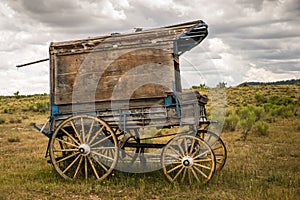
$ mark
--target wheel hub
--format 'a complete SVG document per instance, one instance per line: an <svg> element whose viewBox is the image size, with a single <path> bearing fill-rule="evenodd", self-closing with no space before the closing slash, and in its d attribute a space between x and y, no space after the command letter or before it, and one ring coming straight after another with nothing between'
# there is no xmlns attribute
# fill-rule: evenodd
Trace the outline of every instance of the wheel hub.
<svg viewBox="0 0 300 200"><path fill-rule="evenodd" d="M194 163L193 159L189 156L185 156L184 158L183 156L182 162L183 166L187 167L191 167Z"/></svg>
<svg viewBox="0 0 300 200"><path fill-rule="evenodd" d="M80 154L84 155L88 155L90 152L90 146L87 144L82 144L81 146L80 144L79 150Z"/></svg>

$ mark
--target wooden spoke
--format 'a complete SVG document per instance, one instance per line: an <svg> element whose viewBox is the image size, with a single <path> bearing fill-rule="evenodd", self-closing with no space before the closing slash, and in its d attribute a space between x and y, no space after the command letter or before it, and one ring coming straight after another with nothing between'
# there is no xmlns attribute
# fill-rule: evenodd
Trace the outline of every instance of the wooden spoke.
<svg viewBox="0 0 300 200"><path fill-rule="evenodd" d="M59 149L55 150L52 151L56 152L75 152L79 150L77 149Z"/></svg>
<svg viewBox="0 0 300 200"><path fill-rule="evenodd" d="M92 153L104 158L108 159L109 160L113 161L113 158L107 156L103 154L96 152L92 152Z"/></svg>
<svg viewBox="0 0 300 200"><path fill-rule="evenodd" d="M189 168L184 168L183 174L181 180L181 182L184 182L185 176L186 178L186 173L188 169Z"/></svg>
<svg viewBox="0 0 300 200"><path fill-rule="evenodd" d="M90 144L92 144L94 141L99 135L102 131L103 131L104 127L103 125L100 129L100 130L97 131L90 141L87 142Z"/></svg>
<svg viewBox="0 0 300 200"><path fill-rule="evenodd" d="M63 173L67 173L65 172L68 171L77 161L77 160L82 156L78 155L77 156L71 163L63 172Z"/></svg>
<svg viewBox="0 0 300 200"><path fill-rule="evenodd" d="M93 159L106 171L108 171L107 167L100 162L96 159Z"/></svg>
<svg viewBox="0 0 300 200"><path fill-rule="evenodd" d="M189 168L188 170L188 179L190 186L192 183L191 170Z"/></svg>
<svg viewBox="0 0 300 200"><path fill-rule="evenodd" d="M90 126L89 132L88 132L86 141L89 142L91 134L92 134L92 131L94 127L94 124L95 120L92 120L92 122Z"/></svg>
<svg viewBox="0 0 300 200"><path fill-rule="evenodd" d="M64 140L57 138L55 140L59 141L65 144L69 145L73 147L78 148L78 146Z"/></svg>
<svg viewBox="0 0 300 200"><path fill-rule="evenodd" d="M180 157L182 157L181 153L180 155L178 151L171 146L169 146L169 149L173 151L175 153ZM167 154L170 155L172 154Z"/></svg>
<svg viewBox="0 0 300 200"><path fill-rule="evenodd" d="M112 136L113 135L108 135L110 136L107 136L104 138L92 144L91 147L95 147L94 146L99 144L106 140L110 139Z"/></svg>
<svg viewBox="0 0 300 200"><path fill-rule="evenodd" d="M185 150L184 155L189 155L189 151L188 153L189 148L187 143L187 139L185 137L184 142Z"/></svg>
<svg viewBox="0 0 300 200"><path fill-rule="evenodd" d="M209 153L209 150L207 150L194 157L192 158L197 159L201 157L204 156L204 155Z"/></svg>
<svg viewBox="0 0 300 200"><path fill-rule="evenodd" d="M193 152L192 153L191 157L194 157L201 149L200 147L199 149L199 145L196 150Z"/></svg>
<svg viewBox="0 0 300 200"><path fill-rule="evenodd" d="M179 168L183 166L182 165L181 163L180 165L178 165L175 167L167 171L167 173L170 173Z"/></svg>
<svg viewBox="0 0 300 200"><path fill-rule="evenodd" d="M181 155L180 157L178 157L172 154L168 154L168 157L171 157L175 159L176 160L180 160ZM171 163L175 163L177 162L173 162ZM181 162L180 161L180 163L181 163Z"/></svg>
<svg viewBox="0 0 300 200"><path fill-rule="evenodd" d="M212 169L208 166L203 165L196 163L194 163L194 165L199 167L204 168L209 170Z"/></svg>
<svg viewBox="0 0 300 200"><path fill-rule="evenodd" d="M77 152L77 153L69 155L70 156L64 157L61 159L55 162L59 163L69 159L79 154L79 152Z"/></svg>
<svg viewBox="0 0 300 200"><path fill-rule="evenodd" d="M71 120L70 119L70 123L74 131L74 132L78 138L81 144L82 143L83 143L79 134L77 130L73 121Z"/></svg>
<svg viewBox="0 0 300 200"><path fill-rule="evenodd" d="M103 150L110 149L114 149L117 147L94 147L90 149L93 150Z"/></svg>
<svg viewBox="0 0 300 200"><path fill-rule="evenodd" d="M85 179L89 178L88 177L88 167L87 158L88 157L84 156L84 167L85 175Z"/></svg>
<svg viewBox="0 0 300 200"><path fill-rule="evenodd" d="M198 168L194 166L194 169L199 173L206 179L208 179L208 176Z"/></svg>
<svg viewBox="0 0 300 200"><path fill-rule="evenodd" d="M224 162L220 159L216 159L216 163L218 164L222 164Z"/></svg>
<svg viewBox="0 0 300 200"><path fill-rule="evenodd" d="M224 148L221 146L217 146L219 147L214 147L213 150L215 151L219 149L220 149Z"/></svg>
<svg viewBox="0 0 300 200"><path fill-rule="evenodd" d="M79 163L75 171L73 178L76 178L77 176L82 163L83 158L81 155Z"/></svg>
<svg viewBox="0 0 300 200"><path fill-rule="evenodd" d="M182 140L179 145L179 140L178 142L178 146L183 157L184 156L185 156L186 153L185 152L182 148L181 144L184 142Z"/></svg>
<svg viewBox="0 0 300 200"><path fill-rule="evenodd" d="M200 180L197 175L193 168L191 168L192 173L196 179L198 183L199 181L200 183Z"/></svg>
<svg viewBox="0 0 300 200"><path fill-rule="evenodd" d="M173 181L175 181L177 178L182 172L184 168L182 165L181 168L176 174L172 180Z"/></svg>
<svg viewBox="0 0 300 200"><path fill-rule="evenodd" d="M206 159L198 159L194 160L194 163L198 163L199 162L203 163L204 162L212 162L212 159L208 158L204 158Z"/></svg>
<svg viewBox="0 0 300 200"><path fill-rule="evenodd" d="M97 179L99 179L99 176L95 167L90 157L88 157L88 160L90 164Z"/></svg>
<svg viewBox="0 0 300 200"><path fill-rule="evenodd" d="M212 137L212 136L213 135L209 134L207 139L205 140L208 142L210 142Z"/></svg>
<svg viewBox="0 0 300 200"><path fill-rule="evenodd" d="M195 140L193 138L192 143L190 147L190 150L188 154L191 155L193 151L195 143Z"/></svg>
<svg viewBox="0 0 300 200"><path fill-rule="evenodd" d="M79 140L77 140L69 133L63 128L61 130L70 138L79 146L80 146L80 143L77 141Z"/></svg>
<svg viewBox="0 0 300 200"><path fill-rule="evenodd" d="M86 143L85 134L84 122L83 117L80 118L81 124L81 130L83 143Z"/></svg>

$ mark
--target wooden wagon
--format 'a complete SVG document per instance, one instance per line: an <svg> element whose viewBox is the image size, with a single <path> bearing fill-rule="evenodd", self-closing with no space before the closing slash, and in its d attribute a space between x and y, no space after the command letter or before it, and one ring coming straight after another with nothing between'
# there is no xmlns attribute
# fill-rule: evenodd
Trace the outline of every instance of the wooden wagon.
<svg viewBox="0 0 300 200"><path fill-rule="evenodd" d="M51 43L49 51L50 55L50 93L51 111L48 123L35 127L49 138L47 153L54 168L65 179L87 178L94 177L101 180L108 176L114 169L138 173L161 169L170 181L183 181L205 183L211 179L216 169L220 169L224 166L226 159L226 148L221 139L215 134L206 129L211 122L207 120L205 106L208 99L197 91L183 92L180 79L179 57L185 52L190 50L201 42L208 35L207 26L203 21L199 20L176 25L146 30L136 30L136 32L124 34L115 33L100 37L73 41ZM213 138L215 142L209 142Z"/></svg>

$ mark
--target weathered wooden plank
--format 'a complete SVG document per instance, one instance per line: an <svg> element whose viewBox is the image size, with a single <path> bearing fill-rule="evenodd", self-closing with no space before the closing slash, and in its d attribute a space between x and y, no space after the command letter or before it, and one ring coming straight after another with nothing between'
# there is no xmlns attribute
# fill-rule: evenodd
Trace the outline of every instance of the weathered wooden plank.
<svg viewBox="0 0 300 200"><path fill-rule="evenodd" d="M164 105L164 99L162 98L149 98L145 99L141 98L136 100L132 99L130 101L126 100L111 101L111 100L99 102L95 102L70 105L72 104L60 105L59 108L59 112L62 114L70 114L74 112L96 112L105 112L107 111L114 112L110 110L113 110L117 108L123 108L119 110L129 108L127 109L136 109L147 108L151 107L155 105ZM118 110L117 110L118 113L120 111Z"/></svg>
<svg viewBox="0 0 300 200"><path fill-rule="evenodd" d="M56 104L82 103L92 101L105 101L110 99L113 93L118 93L117 99L127 99L133 95L133 98L137 98L167 96L164 94L172 89L172 82L174 79L175 74L173 66L173 56L160 49L143 49L129 52L112 61L108 59L104 60L107 53L98 52L94 55L83 65L78 65L84 62L80 59L87 57L81 56L59 56L57 59L59 64L56 68L69 68L71 69L56 70L56 78L55 91L54 95ZM140 90L133 92L141 86L143 86L143 90ZM156 83L162 86L161 88L152 84Z"/></svg>

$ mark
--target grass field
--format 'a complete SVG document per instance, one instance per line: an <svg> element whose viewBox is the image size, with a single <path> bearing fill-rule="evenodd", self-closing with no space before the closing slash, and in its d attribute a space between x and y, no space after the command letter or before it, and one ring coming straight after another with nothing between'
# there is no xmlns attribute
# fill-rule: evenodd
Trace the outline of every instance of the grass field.
<svg viewBox="0 0 300 200"><path fill-rule="evenodd" d="M236 87L226 88L227 103L228 113L234 113L239 107L251 106L264 108L265 115L259 120L264 120L269 126L267 134L258 134L253 131L249 132L246 140L241 140L243 128L238 126L233 131L225 130L221 136L225 143L228 151L228 158L225 167L215 175L208 185L202 186L177 183L169 183L161 170L143 174L131 174L115 171L107 178L101 182L90 180L66 181L61 178L47 161L50 158L44 158L48 139L33 128L33 123L44 123L48 116L47 109L48 95L25 97L0 97L0 199L140 199L300 199L300 92L300 86L260 86L258 87ZM271 98L260 102L259 94L264 97L276 96L289 98L293 103L289 101L287 107L291 106L292 115L278 114L281 104L267 112L268 106Z"/></svg>

